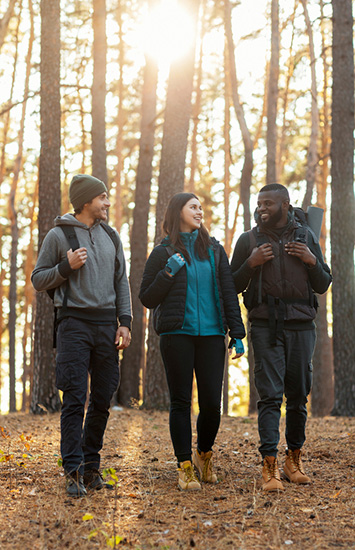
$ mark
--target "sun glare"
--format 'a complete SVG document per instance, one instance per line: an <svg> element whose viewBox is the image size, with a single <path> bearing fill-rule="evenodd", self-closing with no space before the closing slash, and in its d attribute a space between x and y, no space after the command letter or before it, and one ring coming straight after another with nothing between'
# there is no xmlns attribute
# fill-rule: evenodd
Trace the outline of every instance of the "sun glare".
<svg viewBox="0 0 355 550"><path fill-rule="evenodd" d="M141 28L141 42L145 53L155 58L160 66L168 66L173 61L185 55L191 47L192 43L193 31L192 21L188 13L182 8L178 4L176 0L162 0L159 5L147 14Z"/></svg>

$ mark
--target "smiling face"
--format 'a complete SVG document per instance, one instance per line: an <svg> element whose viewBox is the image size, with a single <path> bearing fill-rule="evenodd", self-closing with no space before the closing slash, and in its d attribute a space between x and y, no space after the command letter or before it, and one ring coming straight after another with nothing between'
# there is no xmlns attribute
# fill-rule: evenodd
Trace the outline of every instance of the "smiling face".
<svg viewBox="0 0 355 550"><path fill-rule="evenodd" d="M267 228L279 228L285 226L287 223L287 217L289 206L289 201L284 198L278 191L268 191L259 193L257 205L257 213L259 216L261 226Z"/></svg>
<svg viewBox="0 0 355 550"><path fill-rule="evenodd" d="M180 232L191 232L195 230L200 228L203 218L202 207L198 199L192 198L185 204L181 210L180 215Z"/></svg>
<svg viewBox="0 0 355 550"><path fill-rule="evenodd" d="M85 213L90 219L94 221L98 219L103 221L107 221L107 211L110 206L110 203L108 198L107 193L104 192L94 198L91 202L84 205Z"/></svg>

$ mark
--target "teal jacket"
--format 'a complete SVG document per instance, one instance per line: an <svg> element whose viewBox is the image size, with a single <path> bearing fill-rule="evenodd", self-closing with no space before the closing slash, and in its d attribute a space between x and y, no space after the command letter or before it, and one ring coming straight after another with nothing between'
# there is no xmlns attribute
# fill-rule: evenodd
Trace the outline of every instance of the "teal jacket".
<svg viewBox="0 0 355 550"><path fill-rule="evenodd" d="M181 328L162 334L182 334L206 336L219 335L224 336L225 332L223 326L218 297L218 291L216 283L212 273L211 257L208 259L201 259L196 255L194 247L198 233L198 229L190 233L179 233L190 256L191 263L186 262L187 286L184 320Z"/></svg>

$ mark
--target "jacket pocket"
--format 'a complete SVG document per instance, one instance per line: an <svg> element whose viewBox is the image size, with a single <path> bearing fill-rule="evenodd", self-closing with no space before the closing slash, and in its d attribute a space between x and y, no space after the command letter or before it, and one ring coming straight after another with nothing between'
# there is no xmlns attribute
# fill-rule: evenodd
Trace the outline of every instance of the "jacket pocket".
<svg viewBox="0 0 355 550"><path fill-rule="evenodd" d="M310 392L312 387L313 371L313 365L311 361L308 365L307 373L306 374L306 394L308 395Z"/></svg>

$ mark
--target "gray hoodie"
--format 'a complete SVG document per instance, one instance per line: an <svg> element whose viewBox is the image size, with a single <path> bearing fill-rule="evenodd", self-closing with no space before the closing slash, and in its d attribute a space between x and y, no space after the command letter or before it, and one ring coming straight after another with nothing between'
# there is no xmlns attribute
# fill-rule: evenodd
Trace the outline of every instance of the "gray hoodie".
<svg viewBox="0 0 355 550"><path fill-rule="evenodd" d="M117 253L113 241L98 221L90 228L76 219L73 214L66 214L55 219L55 227L48 232L40 249L36 265L31 277L34 288L38 291L43 291L55 288L54 305L58 308L62 308L65 289L67 285L62 283L68 282L68 292L67 307L78 313L79 317L91 319L94 311L94 320L105 320L107 312L115 310L117 305L117 312L120 324L129 327L132 318L130 290L126 272L126 267L122 244L120 238ZM67 259L67 252L70 246L64 233L60 227L64 225L74 226L80 247L85 247L87 251L87 261L79 270L72 270ZM119 265L115 275L115 254ZM117 290L117 302L116 297L115 285Z"/></svg>

